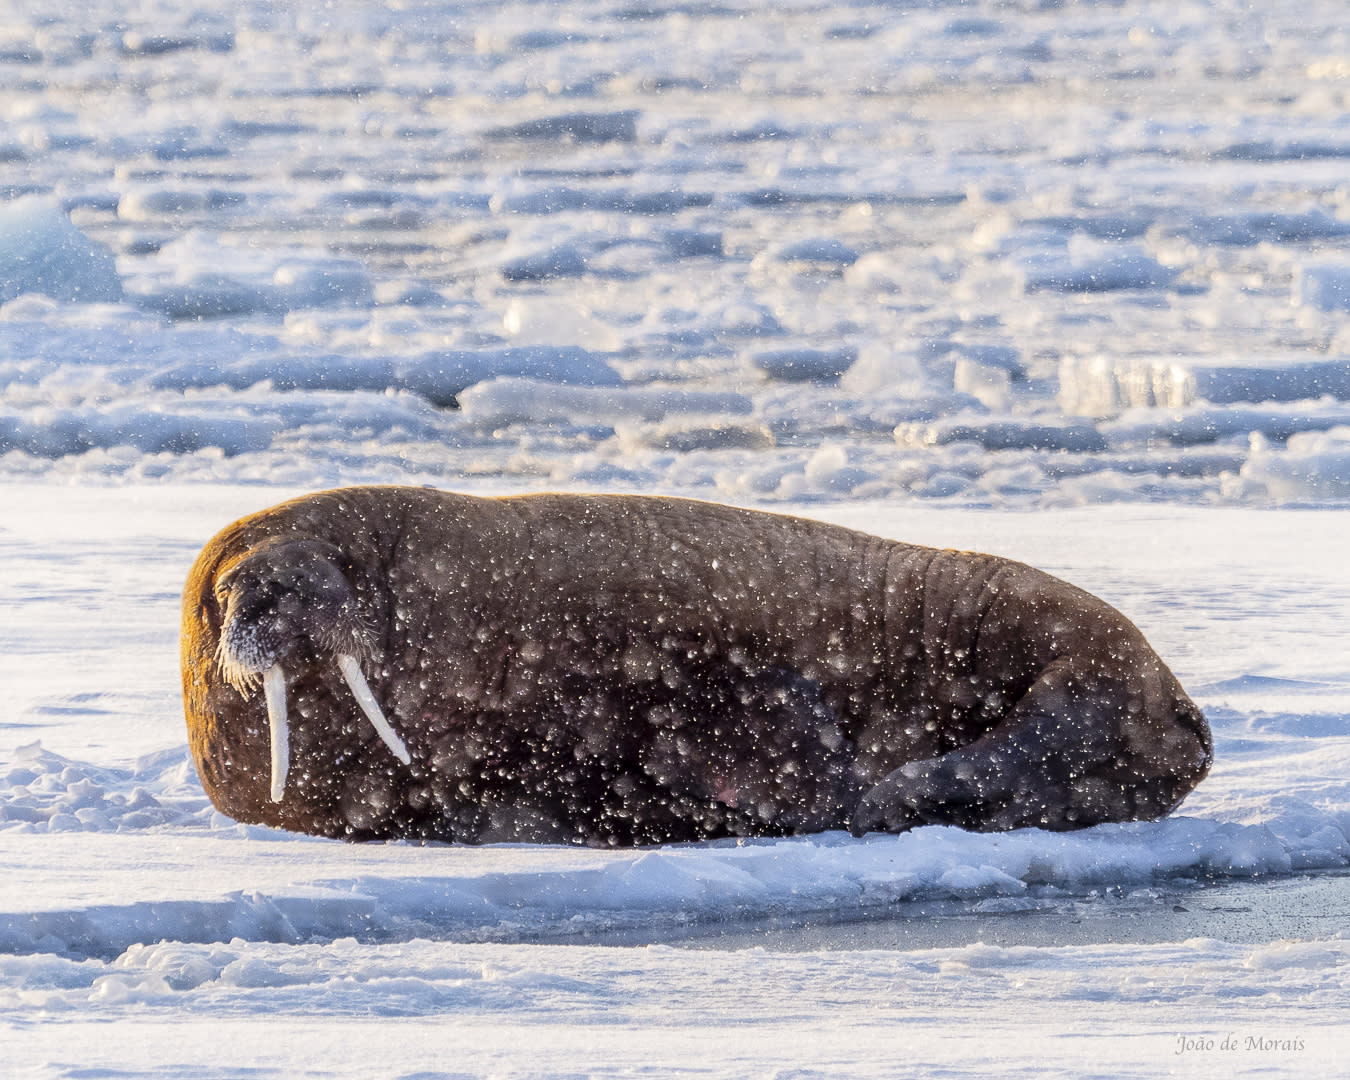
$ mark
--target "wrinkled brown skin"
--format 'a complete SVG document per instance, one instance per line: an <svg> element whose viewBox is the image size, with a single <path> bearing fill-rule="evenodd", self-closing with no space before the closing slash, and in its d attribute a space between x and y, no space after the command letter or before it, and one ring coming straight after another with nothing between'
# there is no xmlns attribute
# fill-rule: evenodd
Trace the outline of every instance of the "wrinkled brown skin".
<svg viewBox="0 0 1350 1080"><path fill-rule="evenodd" d="M1103 601L1030 567L1001 558L894 542L816 521L671 498L552 495L484 499L415 488L373 487L329 491L283 504L229 525L206 546L189 575L183 605L182 672L191 751L214 805L233 818L329 837L641 844L733 835L775 835L843 828L897 832L932 822L978 830L1065 829L1165 815L1207 774L1212 744L1205 720L1133 624ZM227 604L277 604L257 592L279 544L314 540L348 583L370 646L362 666L390 722L406 741L413 764L401 765L362 718L313 625L282 645L291 711L291 771L281 803L270 801L267 715L261 691L242 694L223 680L216 655ZM316 623L332 618L332 598L314 606ZM230 575L251 553L250 575ZM279 588L305 592L292 575ZM305 610L307 596L280 601Z"/></svg>

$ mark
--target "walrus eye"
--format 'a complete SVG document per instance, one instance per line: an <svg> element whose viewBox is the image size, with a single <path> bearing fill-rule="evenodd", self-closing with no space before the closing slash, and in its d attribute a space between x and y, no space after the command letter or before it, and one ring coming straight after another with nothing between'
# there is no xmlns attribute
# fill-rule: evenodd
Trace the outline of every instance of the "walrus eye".
<svg viewBox="0 0 1350 1080"><path fill-rule="evenodd" d="M336 657L339 669L357 701L383 741L399 761L406 765L411 763L410 754L403 741L387 721L366 680L355 657L347 653L338 653Z"/></svg>

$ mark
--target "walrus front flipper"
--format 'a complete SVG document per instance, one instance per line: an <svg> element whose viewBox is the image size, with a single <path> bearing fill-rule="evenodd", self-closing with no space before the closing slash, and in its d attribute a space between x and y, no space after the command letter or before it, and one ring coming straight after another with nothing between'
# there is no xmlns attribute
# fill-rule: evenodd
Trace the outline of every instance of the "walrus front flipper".
<svg viewBox="0 0 1350 1080"><path fill-rule="evenodd" d="M849 825L855 836L874 830L900 832L923 824L949 824L972 830L998 831L1029 827L1068 831L1105 822L1153 819L1171 811L1207 772L1211 759L1210 731L1202 715L1170 678L1153 671L1131 680L1083 672L1067 657L1051 664L1002 722L975 742L939 757L909 763L886 776L864 796Z"/></svg>

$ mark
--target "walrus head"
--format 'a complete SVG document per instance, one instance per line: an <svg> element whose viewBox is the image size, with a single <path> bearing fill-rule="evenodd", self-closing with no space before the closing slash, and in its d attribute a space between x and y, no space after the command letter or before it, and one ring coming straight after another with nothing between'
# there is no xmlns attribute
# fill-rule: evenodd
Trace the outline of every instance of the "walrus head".
<svg viewBox="0 0 1350 1080"><path fill-rule="evenodd" d="M341 552L331 544L310 540L289 540L255 549L220 576L215 583L216 602L224 613L216 657L223 678L243 696L251 695L262 682L269 720L271 752L271 800L282 801L289 767L290 739L286 693L286 665L333 662L382 740L404 765L412 760L404 742L388 723L360 668L372 655L371 632L362 619L356 595L343 570Z"/></svg>

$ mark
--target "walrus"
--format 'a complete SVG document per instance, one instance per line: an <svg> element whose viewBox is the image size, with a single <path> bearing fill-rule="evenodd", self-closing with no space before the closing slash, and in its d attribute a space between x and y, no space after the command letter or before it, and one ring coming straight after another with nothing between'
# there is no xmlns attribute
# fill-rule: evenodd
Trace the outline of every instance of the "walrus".
<svg viewBox="0 0 1350 1080"><path fill-rule="evenodd" d="M1206 720L1135 626L1104 601L1034 568L1005 558L900 543L814 520L671 497L551 494L487 498L390 485L339 489L299 498L231 523L205 546L188 576L183 599L182 675L191 753L211 801L233 819L351 840L401 838L468 843L520 841L619 846L849 829L856 835L940 823L972 830L1069 829L1168 814L1208 771L1213 747Z"/></svg>

